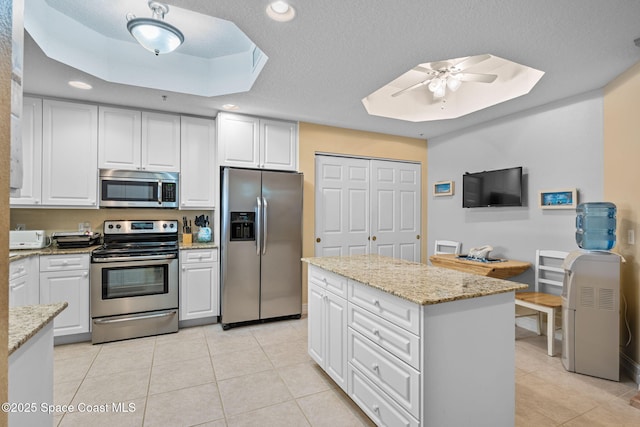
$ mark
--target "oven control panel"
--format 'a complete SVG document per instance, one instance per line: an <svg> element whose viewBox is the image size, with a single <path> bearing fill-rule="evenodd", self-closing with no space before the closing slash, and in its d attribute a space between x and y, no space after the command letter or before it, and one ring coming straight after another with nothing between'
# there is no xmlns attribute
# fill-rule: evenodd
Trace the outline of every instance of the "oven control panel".
<svg viewBox="0 0 640 427"><path fill-rule="evenodd" d="M104 234L134 234L156 233L178 234L178 220L108 220L104 222Z"/></svg>

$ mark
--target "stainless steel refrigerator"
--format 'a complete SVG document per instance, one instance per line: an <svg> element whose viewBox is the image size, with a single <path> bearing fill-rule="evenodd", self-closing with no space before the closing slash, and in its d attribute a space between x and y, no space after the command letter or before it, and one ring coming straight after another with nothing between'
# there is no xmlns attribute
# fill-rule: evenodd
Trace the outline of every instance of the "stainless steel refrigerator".
<svg viewBox="0 0 640 427"><path fill-rule="evenodd" d="M284 317L300 317L302 301L301 259L302 249L302 207L303 175L295 172L261 171L226 167L221 171L221 322L224 329L247 322Z"/></svg>

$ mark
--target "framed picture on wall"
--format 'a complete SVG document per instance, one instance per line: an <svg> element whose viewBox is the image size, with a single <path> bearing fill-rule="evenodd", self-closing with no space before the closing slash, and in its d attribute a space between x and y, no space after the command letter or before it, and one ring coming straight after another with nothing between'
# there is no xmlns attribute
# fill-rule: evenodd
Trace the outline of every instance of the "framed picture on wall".
<svg viewBox="0 0 640 427"><path fill-rule="evenodd" d="M570 188L568 189L544 190L539 191L538 202L539 207L543 209L575 209L577 205L577 188Z"/></svg>
<svg viewBox="0 0 640 427"><path fill-rule="evenodd" d="M454 194L454 181L440 181L433 184L433 196L450 196Z"/></svg>

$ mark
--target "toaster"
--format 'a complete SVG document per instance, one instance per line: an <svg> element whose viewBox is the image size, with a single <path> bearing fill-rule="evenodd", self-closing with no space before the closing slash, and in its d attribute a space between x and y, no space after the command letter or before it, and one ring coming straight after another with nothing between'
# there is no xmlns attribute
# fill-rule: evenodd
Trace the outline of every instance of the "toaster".
<svg viewBox="0 0 640 427"><path fill-rule="evenodd" d="M10 230L10 250L21 249L38 249L43 248L49 245L49 239L45 234L45 230Z"/></svg>

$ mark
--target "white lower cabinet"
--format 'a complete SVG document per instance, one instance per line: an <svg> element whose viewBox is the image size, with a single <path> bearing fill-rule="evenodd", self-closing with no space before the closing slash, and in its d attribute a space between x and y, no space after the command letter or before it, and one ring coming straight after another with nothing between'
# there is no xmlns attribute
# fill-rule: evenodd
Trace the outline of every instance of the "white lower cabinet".
<svg viewBox="0 0 640 427"><path fill-rule="evenodd" d="M89 300L90 296L89 279L90 254L75 254L73 255L49 255L40 257L40 303L44 304L67 301L68 305L54 320L54 336L59 336L86 333L90 331L90 323Z"/></svg>
<svg viewBox="0 0 640 427"><path fill-rule="evenodd" d="M323 282L314 281L310 273L308 300L308 318L309 354L343 390L347 391L347 364L346 359L347 351L347 303L346 299L334 294L322 286Z"/></svg>
<svg viewBox="0 0 640 427"><path fill-rule="evenodd" d="M181 270L179 300L179 320L190 320L218 316L220 312L219 305L219 285L218 278L219 266L217 256L219 252L216 248L199 250L181 250Z"/></svg>
<svg viewBox="0 0 640 427"><path fill-rule="evenodd" d="M29 257L20 259L11 262L9 269L9 306L11 307L38 304L40 299L39 292L39 260L38 256L31 256Z"/></svg>

